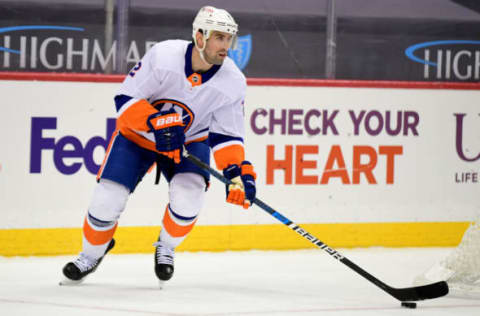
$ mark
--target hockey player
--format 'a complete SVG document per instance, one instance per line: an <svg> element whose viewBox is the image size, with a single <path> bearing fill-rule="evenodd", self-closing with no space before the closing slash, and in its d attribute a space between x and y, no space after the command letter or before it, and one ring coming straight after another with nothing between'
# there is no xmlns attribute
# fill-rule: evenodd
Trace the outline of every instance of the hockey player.
<svg viewBox="0 0 480 316"><path fill-rule="evenodd" d="M228 202L248 208L255 197L255 173L250 162L245 160L244 141L244 118L243 109L246 90L246 78L227 55L228 49L236 44L238 27L231 15L225 10L207 6L200 9L193 22L193 42L181 40L170 40L158 43L148 51L126 77L114 99L117 111L117 128L112 137L103 163L97 176L97 184L83 224L83 248L78 258L64 267L63 272L66 279L62 284L78 283L97 268L106 253L114 247L113 235L128 198L153 163L157 164L157 181L160 171L169 182L169 202L165 208L159 240L155 243L154 268L157 277L162 281L170 280L174 271L174 250L186 237L192 229L203 205L210 175L181 156L184 149L209 164L211 149L217 168L235 184L226 187Z"/></svg>

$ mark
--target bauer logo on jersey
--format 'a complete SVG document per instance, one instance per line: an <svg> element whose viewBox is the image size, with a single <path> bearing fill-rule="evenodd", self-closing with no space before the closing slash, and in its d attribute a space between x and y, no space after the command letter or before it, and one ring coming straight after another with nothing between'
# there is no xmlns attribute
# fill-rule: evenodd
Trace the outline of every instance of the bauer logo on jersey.
<svg viewBox="0 0 480 316"><path fill-rule="evenodd" d="M185 132L187 132L191 125L194 119L194 115L192 110L188 106L183 103L176 100L168 99L160 99L152 102L152 104L157 110L162 111L166 111L172 108L180 115L177 116L172 113L172 120L175 119L176 121L167 122L170 117L166 118L164 122L160 122L160 120L152 122L152 125L156 128L160 128L159 124L166 124L162 127L167 127L172 124L178 123L177 119L182 120L185 127Z"/></svg>
<svg viewBox="0 0 480 316"><path fill-rule="evenodd" d="M228 54L230 58L232 58L236 65L242 70L247 66L251 56L252 44L252 37L249 33L249 35L242 36L238 38L237 49L235 50L229 50Z"/></svg>

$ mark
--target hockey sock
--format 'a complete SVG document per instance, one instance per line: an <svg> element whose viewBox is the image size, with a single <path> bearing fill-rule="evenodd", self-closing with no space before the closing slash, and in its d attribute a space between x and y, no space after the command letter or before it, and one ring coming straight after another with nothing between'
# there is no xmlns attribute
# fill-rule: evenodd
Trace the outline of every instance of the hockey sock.
<svg viewBox="0 0 480 316"><path fill-rule="evenodd" d="M108 245L114 234L117 224L118 219L123 211L130 192L125 186L110 180L102 179L95 188L93 196L83 226L83 254L90 258L97 259L103 256Z"/></svg>
<svg viewBox="0 0 480 316"><path fill-rule="evenodd" d="M93 259L98 259L104 255L109 243L113 236L117 227L117 221L103 221L93 217L89 212L85 219L83 227L83 254Z"/></svg>
<svg viewBox="0 0 480 316"><path fill-rule="evenodd" d="M162 223L163 224L163 228L160 235L160 240L168 245L169 247L174 248L180 244L184 240L188 234L193 228L196 222L196 216L192 217L186 217L182 216L175 212L171 209L170 204L168 204L165 211Z"/></svg>
<svg viewBox="0 0 480 316"><path fill-rule="evenodd" d="M206 184L205 179L201 175L193 173L177 173L170 182L169 191L169 198L170 202L165 211L162 224L163 228L160 235L160 239L170 247L174 248L180 244L194 227L197 217L204 203L205 198Z"/></svg>

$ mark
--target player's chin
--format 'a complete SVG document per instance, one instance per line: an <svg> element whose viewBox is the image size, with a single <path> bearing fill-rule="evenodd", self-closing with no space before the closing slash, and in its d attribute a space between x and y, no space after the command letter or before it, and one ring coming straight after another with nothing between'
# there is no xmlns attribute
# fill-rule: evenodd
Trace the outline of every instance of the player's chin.
<svg viewBox="0 0 480 316"><path fill-rule="evenodd" d="M218 65L222 65L225 59L225 57L223 58L218 57L214 59L213 64Z"/></svg>

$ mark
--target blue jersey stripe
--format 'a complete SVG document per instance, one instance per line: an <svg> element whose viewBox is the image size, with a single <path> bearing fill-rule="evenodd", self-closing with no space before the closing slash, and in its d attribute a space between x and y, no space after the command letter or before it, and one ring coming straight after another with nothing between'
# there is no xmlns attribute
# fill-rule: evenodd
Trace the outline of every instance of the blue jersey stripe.
<svg viewBox="0 0 480 316"><path fill-rule="evenodd" d="M209 130L208 126L207 128L205 128L199 131L192 134L191 136L192 136L205 132Z"/></svg>
<svg viewBox="0 0 480 316"><path fill-rule="evenodd" d="M114 97L114 99L116 107L117 113L121 108L122 106L133 98L133 97L126 95L121 94Z"/></svg>
<svg viewBox="0 0 480 316"><path fill-rule="evenodd" d="M215 133L210 133L209 136L209 146L211 147L215 147L216 145L230 141L234 141L235 140L239 141L243 143L243 138L239 137L235 137L227 135Z"/></svg>

